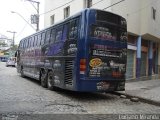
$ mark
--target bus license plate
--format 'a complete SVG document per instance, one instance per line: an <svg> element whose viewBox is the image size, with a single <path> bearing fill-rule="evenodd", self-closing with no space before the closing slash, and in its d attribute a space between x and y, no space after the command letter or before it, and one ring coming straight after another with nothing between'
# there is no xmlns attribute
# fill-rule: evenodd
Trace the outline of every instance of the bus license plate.
<svg viewBox="0 0 160 120"><path fill-rule="evenodd" d="M105 82L101 82L97 83L97 90L105 90L109 89L110 85L109 83Z"/></svg>

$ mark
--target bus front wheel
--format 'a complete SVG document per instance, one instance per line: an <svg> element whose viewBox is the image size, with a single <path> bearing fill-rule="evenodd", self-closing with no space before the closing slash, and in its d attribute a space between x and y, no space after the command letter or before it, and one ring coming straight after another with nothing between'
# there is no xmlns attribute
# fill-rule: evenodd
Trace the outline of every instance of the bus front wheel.
<svg viewBox="0 0 160 120"><path fill-rule="evenodd" d="M47 71L43 70L42 69L40 73L41 75L40 76L41 86L45 88L47 87Z"/></svg>
<svg viewBox="0 0 160 120"><path fill-rule="evenodd" d="M24 73L23 68L22 66L20 72L21 77L24 77Z"/></svg>

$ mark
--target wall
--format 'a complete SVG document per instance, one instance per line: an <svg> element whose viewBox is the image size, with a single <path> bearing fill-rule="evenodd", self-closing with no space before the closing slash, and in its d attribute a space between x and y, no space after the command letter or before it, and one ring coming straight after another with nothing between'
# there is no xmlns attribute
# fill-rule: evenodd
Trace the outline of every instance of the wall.
<svg viewBox="0 0 160 120"><path fill-rule="evenodd" d="M150 32L147 32L156 37L160 37L160 28L159 30L160 22L160 9L159 4L160 6L160 1L158 0L152 0L151 4L150 5L150 14L151 12L151 7L152 9L153 5L156 10L156 20L150 19L149 20L149 26L148 29L149 27L148 31ZM152 17L150 16L149 16L150 18Z"/></svg>
<svg viewBox="0 0 160 120"><path fill-rule="evenodd" d="M99 2L97 1L99 0L93 0L93 4L92 2L93 6L90 8L102 9L102 10L107 7L111 5L111 1L113 0L103 0ZM111 11L111 7L107 9L104 10L108 11Z"/></svg>
<svg viewBox="0 0 160 120"><path fill-rule="evenodd" d="M140 0L126 0L112 7L112 12L113 12L122 16L125 18L126 18L127 22L127 26L128 32L129 32L139 35L140 31L140 22L141 14L138 12L137 11L140 7ZM112 0L112 3L111 4L117 3L120 0Z"/></svg>
<svg viewBox="0 0 160 120"><path fill-rule="evenodd" d="M50 17L54 14L55 14L55 23L56 23L64 19L64 8L67 8L65 7L70 6L70 15L72 15L76 13L80 10L83 9L84 5L82 1L83 0L76 0L58 9L54 10L52 9L54 9L60 6L65 4L66 3L70 2L72 0L46 0L45 5L46 6L48 7L45 7L45 12L52 10L54 11L48 12L50 13L45 14L44 26L47 27L51 25L50 21Z"/></svg>

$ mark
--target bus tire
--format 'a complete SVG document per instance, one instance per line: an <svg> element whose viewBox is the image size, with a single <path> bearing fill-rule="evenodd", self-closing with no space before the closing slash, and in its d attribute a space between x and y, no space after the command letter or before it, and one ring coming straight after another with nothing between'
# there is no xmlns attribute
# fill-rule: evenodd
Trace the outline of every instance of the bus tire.
<svg viewBox="0 0 160 120"><path fill-rule="evenodd" d="M52 71L50 71L48 72L47 81L47 86L49 90L53 90L53 78L54 76Z"/></svg>
<svg viewBox="0 0 160 120"><path fill-rule="evenodd" d="M23 77L24 78L25 77L24 74L23 67L21 66L20 74L22 78Z"/></svg>
<svg viewBox="0 0 160 120"><path fill-rule="evenodd" d="M49 90L57 91L61 91L59 90L61 89L55 86L54 85L54 75L53 71L49 71L48 73L47 82L47 86Z"/></svg>
<svg viewBox="0 0 160 120"><path fill-rule="evenodd" d="M47 88L47 71L43 70L41 70L40 75L41 86L45 88Z"/></svg>

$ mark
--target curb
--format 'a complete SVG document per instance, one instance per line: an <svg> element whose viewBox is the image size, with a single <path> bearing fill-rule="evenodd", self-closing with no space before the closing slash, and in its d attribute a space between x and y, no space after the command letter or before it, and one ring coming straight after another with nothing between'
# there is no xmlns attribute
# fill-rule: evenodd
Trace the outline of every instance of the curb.
<svg viewBox="0 0 160 120"><path fill-rule="evenodd" d="M160 102L152 100L146 98L138 97L140 96L131 95L126 93L116 92L111 92L114 94L120 96L121 95L125 95L127 100L127 97L129 99L134 98L138 98L139 100L139 101L150 104L157 106L160 106Z"/></svg>

